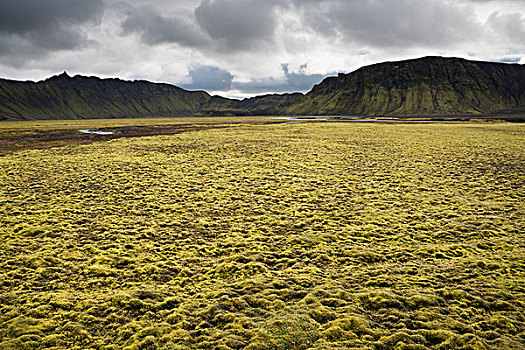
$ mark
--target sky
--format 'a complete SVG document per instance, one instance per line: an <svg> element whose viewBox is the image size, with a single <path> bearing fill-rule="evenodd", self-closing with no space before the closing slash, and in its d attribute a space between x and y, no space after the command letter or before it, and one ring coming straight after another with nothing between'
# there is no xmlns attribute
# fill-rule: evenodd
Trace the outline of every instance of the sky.
<svg viewBox="0 0 525 350"><path fill-rule="evenodd" d="M37 81L65 71L72 76L77 74L107 78L114 77L130 80L140 79L169 83L191 90L204 90L221 96L239 98L269 93L306 92L327 76L350 72L369 64L428 56L441 56L525 64L525 0L211 0L0 0L0 78Z"/></svg>

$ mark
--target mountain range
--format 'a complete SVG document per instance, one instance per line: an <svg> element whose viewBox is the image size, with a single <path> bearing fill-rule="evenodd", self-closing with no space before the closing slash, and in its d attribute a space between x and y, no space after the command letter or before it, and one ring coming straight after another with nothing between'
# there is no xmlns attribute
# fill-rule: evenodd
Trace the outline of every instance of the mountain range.
<svg viewBox="0 0 525 350"><path fill-rule="evenodd" d="M0 120L110 118L155 117L165 116L274 115L407 116L446 116L521 112L525 103L525 65L475 61L457 58L425 57L418 59L381 63L363 67L351 73L326 78L305 95L301 93L265 95L242 100L229 99L218 96L211 96L205 91L188 91L170 84L154 83L140 80L132 81L81 76L71 77L64 73L39 82L0 79Z"/></svg>

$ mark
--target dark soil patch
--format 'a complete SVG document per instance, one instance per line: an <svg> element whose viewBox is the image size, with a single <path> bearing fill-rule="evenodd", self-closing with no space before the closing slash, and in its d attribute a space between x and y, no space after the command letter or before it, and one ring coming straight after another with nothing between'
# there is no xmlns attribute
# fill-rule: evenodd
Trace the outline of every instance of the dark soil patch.
<svg viewBox="0 0 525 350"><path fill-rule="evenodd" d="M75 129L39 130L26 131L22 132L18 131L10 131L0 132L0 157L15 152L31 149L43 149L73 145L87 144L121 138L138 137L161 135L168 135L201 130L212 129L226 128L242 124L261 124L261 122L242 122L244 123L214 124L205 123L199 124L184 124L152 126L128 126L112 128L101 128L96 130L113 132L113 134L107 135L89 134L83 133ZM268 122L263 122L263 124L268 124Z"/></svg>

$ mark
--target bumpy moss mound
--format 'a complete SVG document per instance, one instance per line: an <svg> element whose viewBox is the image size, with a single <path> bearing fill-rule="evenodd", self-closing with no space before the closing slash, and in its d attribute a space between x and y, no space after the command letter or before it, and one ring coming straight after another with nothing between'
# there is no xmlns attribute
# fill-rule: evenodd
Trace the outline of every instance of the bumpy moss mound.
<svg viewBox="0 0 525 350"><path fill-rule="evenodd" d="M176 135L135 138L41 150L31 150L0 156L0 349L485 349L521 349L525 347L524 152L524 129L521 125L493 124L378 125L351 124L256 125L191 132Z"/></svg>

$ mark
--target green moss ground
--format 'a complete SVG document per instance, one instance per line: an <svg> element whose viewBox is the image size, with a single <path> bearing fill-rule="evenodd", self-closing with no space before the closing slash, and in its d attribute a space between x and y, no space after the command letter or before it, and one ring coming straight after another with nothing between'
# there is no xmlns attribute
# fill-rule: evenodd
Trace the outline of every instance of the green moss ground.
<svg viewBox="0 0 525 350"><path fill-rule="evenodd" d="M386 124L314 123L310 124L251 125L162 136L122 139L84 145L17 152L0 158L0 349L368 349L525 349L525 147L525 128L517 124Z"/></svg>
<svg viewBox="0 0 525 350"><path fill-rule="evenodd" d="M4 121L0 122L0 138L3 133L10 133L18 131L23 131L69 129L86 129L113 128L129 126L162 126L184 124L201 124L232 123L242 121L246 122L265 121L259 117L245 117L241 118L237 117L174 117L162 118L150 118L92 119L60 120L34 120L12 121Z"/></svg>

